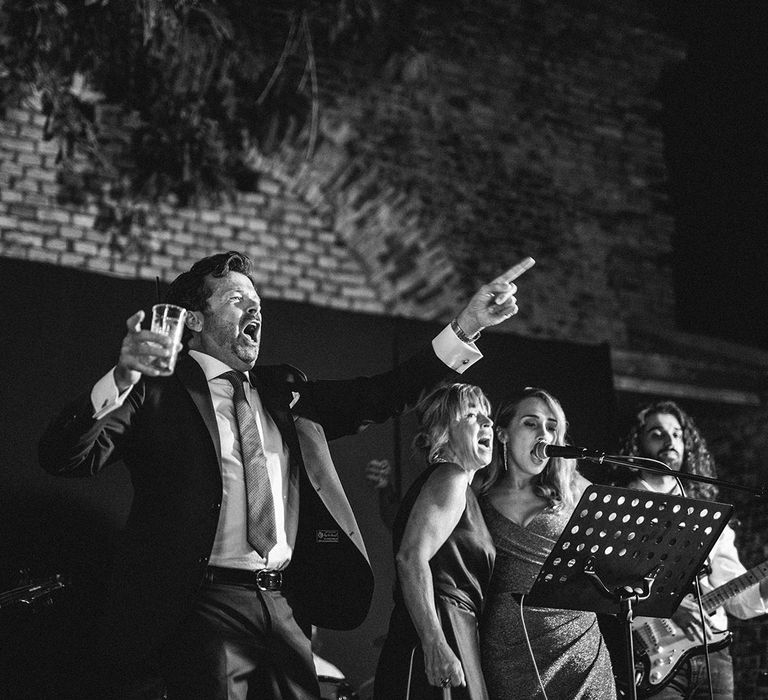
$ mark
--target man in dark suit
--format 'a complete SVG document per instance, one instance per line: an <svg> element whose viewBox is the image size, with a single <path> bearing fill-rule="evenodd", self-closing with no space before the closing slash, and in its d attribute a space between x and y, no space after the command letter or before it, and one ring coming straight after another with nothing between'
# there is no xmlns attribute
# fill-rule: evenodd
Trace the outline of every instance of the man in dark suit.
<svg viewBox="0 0 768 700"><path fill-rule="evenodd" d="M40 462L47 471L64 476L90 475L121 458L131 473L134 498L104 614L96 628L71 650L79 667L77 697L139 696L135 680L152 663L161 669L170 699L216 698L317 698L319 694L310 645L310 625L348 630L362 623L371 602L373 579L362 539L329 454L327 440L357 432L371 422L380 422L412 405L424 390L464 369L481 356L473 344L481 329L500 322L517 312L513 279L525 269L523 263L482 288L456 318L420 353L383 375L338 381L311 381L291 366L254 367L259 352L262 315L248 257L231 251L204 258L170 284L167 301L187 308L185 346L172 376L161 376L152 361L169 356L169 339L141 328L143 311L130 317L117 366L57 417L40 441ZM251 443L256 443L263 490L257 497L249 472ZM255 530L268 535L266 544L253 544L248 521L266 515Z"/></svg>

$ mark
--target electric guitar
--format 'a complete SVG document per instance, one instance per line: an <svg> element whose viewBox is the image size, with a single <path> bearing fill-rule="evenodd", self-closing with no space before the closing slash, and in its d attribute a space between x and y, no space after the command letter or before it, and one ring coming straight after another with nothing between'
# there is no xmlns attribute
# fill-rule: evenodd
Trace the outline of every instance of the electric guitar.
<svg viewBox="0 0 768 700"><path fill-rule="evenodd" d="M703 643L699 639L689 635L669 618L637 617L632 623L636 659L638 670L636 684L639 692L646 697L659 692L671 679L674 672L684 660L690 657L704 652ZM768 560L741 575L703 595L701 601L704 612L709 615L731 598L744 590L768 577ZM726 630L719 632L713 632L713 637L708 643L709 651L720 650L731 642L731 633Z"/></svg>
<svg viewBox="0 0 768 700"><path fill-rule="evenodd" d="M66 586L58 574L49 578L34 580L26 584L17 586L5 591L0 591L0 614L7 614L31 612L35 612L40 608L53 604L54 596Z"/></svg>

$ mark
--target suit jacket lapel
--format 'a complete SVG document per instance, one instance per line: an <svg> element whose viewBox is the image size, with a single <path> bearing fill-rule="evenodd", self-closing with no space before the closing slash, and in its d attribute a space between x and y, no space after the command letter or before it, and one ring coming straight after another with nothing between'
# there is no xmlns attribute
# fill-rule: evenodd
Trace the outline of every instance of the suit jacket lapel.
<svg viewBox="0 0 768 700"><path fill-rule="evenodd" d="M311 489L327 511L351 540L367 561L367 552L357 523L334 465L322 426L308 419L293 414L289 407L293 397L289 387L279 385L273 386L269 376L260 377L257 370L252 376L264 406L269 412L279 429L289 449L291 465L291 479L299 479L299 469L302 468ZM302 526L311 528L316 524L304 522ZM302 509L307 498L301 497Z"/></svg>
<svg viewBox="0 0 768 700"><path fill-rule="evenodd" d="M221 468L221 450L220 439L210 393L203 370L195 360L185 354L179 356L175 371L175 375L186 389L199 411L214 445L219 465Z"/></svg>

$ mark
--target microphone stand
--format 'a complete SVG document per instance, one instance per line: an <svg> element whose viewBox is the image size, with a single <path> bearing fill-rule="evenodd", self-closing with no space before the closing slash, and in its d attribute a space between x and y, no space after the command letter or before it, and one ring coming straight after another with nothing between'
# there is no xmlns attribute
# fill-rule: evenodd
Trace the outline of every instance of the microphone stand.
<svg viewBox="0 0 768 700"><path fill-rule="evenodd" d="M578 458L596 463L600 465L609 464L626 468L641 470L693 481L708 483L727 489L744 491L756 498L768 498L768 486L764 485L758 488L751 487L717 478L687 473L673 470L661 461L652 458L638 457L629 457L617 455L608 455L604 453L589 453L585 450Z"/></svg>

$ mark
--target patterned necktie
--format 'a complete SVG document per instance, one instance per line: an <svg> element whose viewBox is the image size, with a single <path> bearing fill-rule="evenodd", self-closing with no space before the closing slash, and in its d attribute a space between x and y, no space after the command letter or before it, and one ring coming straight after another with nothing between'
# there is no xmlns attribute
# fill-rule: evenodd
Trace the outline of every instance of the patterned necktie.
<svg viewBox="0 0 768 700"><path fill-rule="evenodd" d="M233 402L240 435L240 446L244 472L247 501L247 541L265 559L276 542L275 516L270 483L266 465L266 459L255 418L246 399L243 384L245 377L242 373L232 370L223 374L218 377L228 380L234 388Z"/></svg>

